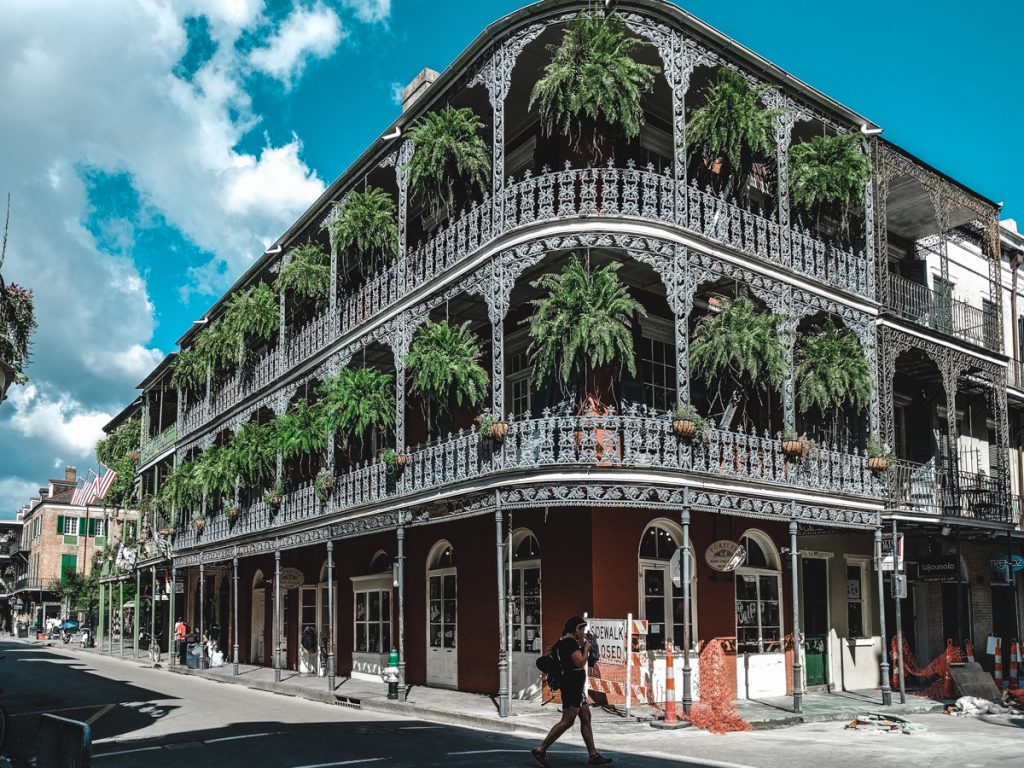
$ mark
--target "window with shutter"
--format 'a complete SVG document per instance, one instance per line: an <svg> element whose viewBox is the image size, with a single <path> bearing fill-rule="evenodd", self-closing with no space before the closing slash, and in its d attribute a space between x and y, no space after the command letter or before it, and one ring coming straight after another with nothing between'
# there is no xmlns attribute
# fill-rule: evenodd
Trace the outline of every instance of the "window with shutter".
<svg viewBox="0 0 1024 768"><path fill-rule="evenodd" d="M58 514L57 521L57 534L64 534L64 517Z"/></svg>

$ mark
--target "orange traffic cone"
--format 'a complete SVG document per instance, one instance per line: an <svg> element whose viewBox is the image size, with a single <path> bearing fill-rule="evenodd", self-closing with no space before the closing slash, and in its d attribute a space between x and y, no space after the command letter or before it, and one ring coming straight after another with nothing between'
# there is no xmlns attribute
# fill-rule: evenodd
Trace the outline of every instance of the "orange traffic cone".
<svg viewBox="0 0 1024 768"><path fill-rule="evenodd" d="M947 640L947 644L944 658L945 662L944 666L943 697L949 699L953 697L953 684L950 666L953 660L953 645L952 640Z"/></svg>
<svg viewBox="0 0 1024 768"><path fill-rule="evenodd" d="M999 691L1003 690L1004 685L1002 663L1002 655L1001 638L996 638L994 660L994 671L993 673L996 686Z"/></svg>
<svg viewBox="0 0 1024 768"><path fill-rule="evenodd" d="M972 644L969 640L965 640L966 656L968 663L974 663L975 661Z"/></svg>
<svg viewBox="0 0 1024 768"><path fill-rule="evenodd" d="M1016 640L1011 643L1009 678L1009 689L1014 690L1018 689L1019 685L1018 676L1018 662L1019 646Z"/></svg>
<svg viewBox="0 0 1024 768"><path fill-rule="evenodd" d="M666 676L665 689L666 693L665 712L665 723L677 723L675 703L674 672L673 660L671 647L666 648Z"/></svg>

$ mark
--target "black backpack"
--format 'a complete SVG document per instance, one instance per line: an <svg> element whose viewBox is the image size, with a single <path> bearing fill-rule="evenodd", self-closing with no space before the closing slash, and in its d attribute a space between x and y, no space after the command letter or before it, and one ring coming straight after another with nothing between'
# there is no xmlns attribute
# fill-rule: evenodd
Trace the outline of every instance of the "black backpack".
<svg viewBox="0 0 1024 768"><path fill-rule="evenodd" d="M563 666L557 651L557 644L551 646L547 653L537 658L535 663L540 672L544 674L546 678L548 686L552 691L558 691L563 670Z"/></svg>

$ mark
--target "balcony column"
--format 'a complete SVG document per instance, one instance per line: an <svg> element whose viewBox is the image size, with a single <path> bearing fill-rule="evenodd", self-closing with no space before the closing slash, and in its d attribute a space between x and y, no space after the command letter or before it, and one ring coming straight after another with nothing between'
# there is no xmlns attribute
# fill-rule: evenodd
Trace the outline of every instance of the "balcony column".
<svg viewBox="0 0 1024 768"><path fill-rule="evenodd" d="M941 364L941 368L946 406L947 436L947 455L948 465L945 469L947 477L950 483L950 493L944 501L945 505L953 506L959 511L960 504L959 483L959 464L956 407L956 397L960 372L958 367L953 363L947 360Z"/></svg>
<svg viewBox="0 0 1024 768"><path fill-rule="evenodd" d="M501 265L497 260L492 264L491 285L492 296L488 302L488 313L490 317L492 328L492 369L491 373L492 395L492 411L498 418L503 418L507 415L504 394L505 377L504 372L504 318L508 310L508 294L502 290Z"/></svg>
<svg viewBox="0 0 1024 768"><path fill-rule="evenodd" d="M792 605L793 691L793 713L802 713L802 695L803 679L801 657L802 644L800 631L799 594L799 556L797 545L798 524L795 518L791 518L789 525Z"/></svg>
<svg viewBox="0 0 1024 768"><path fill-rule="evenodd" d="M124 653L124 636L125 632L124 617L124 581L123 577L118 579L119 601L119 655L123 657Z"/></svg>
<svg viewBox="0 0 1024 768"><path fill-rule="evenodd" d="M329 691L333 692L335 685L335 601L334 582L335 578L334 567L334 540L327 540L327 571L328 593L328 630L329 634L328 643L327 668L326 673Z"/></svg>
<svg viewBox="0 0 1024 768"><path fill-rule="evenodd" d="M498 629L499 638L498 649L498 673L499 677L498 700L498 712L500 717L508 717L510 713L510 689L508 677L509 663L505 618L506 610L505 578L503 514L500 505L500 494L496 493L495 527L496 539L497 569Z"/></svg>
<svg viewBox="0 0 1024 768"><path fill-rule="evenodd" d="M992 387L987 390L986 396L995 424L995 444L989 446L989 450L997 452L996 461L999 477L1000 508L1006 510L1007 520L1012 521L1011 494L1009 456L1009 427L1006 394L1006 376L1005 369L1001 369L993 377Z"/></svg>
<svg viewBox="0 0 1024 768"><path fill-rule="evenodd" d="M286 345L287 341L286 324L286 301L285 292L282 290L279 295L279 321L278 338L277 375L283 374L287 366L287 352ZM287 256L282 262L282 267L288 263Z"/></svg>
<svg viewBox="0 0 1024 768"><path fill-rule="evenodd" d="M397 153L395 164L396 180L399 194L398 207L399 261L404 261L408 253L407 234L407 224L409 191L408 178L409 174L407 168L414 152L414 143L407 139L402 141Z"/></svg>
<svg viewBox="0 0 1024 768"><path fill-rule="evenodd" d="M233 571L232 576L233 589L232 598L233 646L233 676L239 675L239 612L238 589L239 576L238 573L238 558L236 555L232 560Z"/></svg>
<svg viewBox="0 0 1024 768"><path fill-rule="evenodd" d="M280 662L281 642L281 592L280 585L281 553L279 549L275 551L275 565L273 619L274 649L273 663L275 682L280 684L281 678L281 666Z"/></svg>
<svg viewBox="0 0 1024 768"><path fill-rule="evenodd" d="M198 622L200 643L202 643L205 632L205 565L200 562L199 571L199 620ZM202 665L200 661L200 669ZM200 658L204 657L202 654Z"/></svg>
<svg viewBox="0 0 1024 768"><path fill-rule="evenodd" d="M398 614L398 650L399 654L398 679L398 692L400 701L405 701L407 697L406 674L405 627L405 582L404 578L405 558L405 531L406 513L399 512L399 524L396 531L397 539L397 555L394 567L394 584L397 592Z"/></svg>
<svg viewBox="0 0 1024 768"><path fill-rule="evenodd" d="M780 235L780 253L784 265L789 266L791 262L789 177L788 160L788 150L795 119L791 102L779 93L773 99L769 93L769 100L777 102L768 106L780 108L784 111L774 118L776 151L777 199L777 213Z"/></svg>
<svg viewBox="0 0 1024 768"><path fill-rule="evenodd" d="M887 638L884 602L884 582L882 568L882 532L880 524L874 531L874 561L877 578L877 587L880 635L881 640L880 659L882 706L890 706L892 702L892 694L890 684L890 666L888 661L889 653L887 646Z"/></svg>
<svg viewBox="0 0 1024 768"><path fill-rule="evenodd" d="M156 642L159 650L159 643L156 636L157 591L157 583L156 568L154 564L151 568L151 597L150 636L151 654L152 652L152 644Z"/></svg>
<svg viewBox="0 0 1024 768"><path fill-rule="evenodd" d="M104 615L105 607L105 584L101 581L99 584L99 602L94 641L102 654L105 640L105 619ZM11 628L16 630L16 626Z"/></svg>
<svg viewBox="0 0 1024 768"><path fill-rule="evenodd" d="M177 622L176 605L176 595L177 573L176 567L172 563L171 572L171 583L169 597L169 602L168 621L170 627L175 627ZM177 638L176 631L171 630L169 634L169 642L170 666L176 666L178 657Z"/></svg>
<svg viewBox="0 0 1024 768"><path fill-rule="evenodd" d="M878 276L876 244L875 182L872 173L865 185L864 194L864 206L865 246L867 293L868 296L876 296L876 281ZM887 258L882 260L887 270ZM867 155L871 156L870 148Z"/></svg>
<svg viewBox="0 0 1024 768"><path fill-rule="evenodd" d="M406 445L405 426L405 397L406 377L405 358L409 351L414 330L407 317L403 316L398 321L395 334L389 339L394 356L396 397L395 402L395 448L397 454L404 451Z"/></svg>
<svg viewBox="0 0 1024 768"><path fill-rule="evenodd" d="M141 591L141 570L136 567L136 588L133 615L133 643L134 657L138 659L139 653L140 627L142 594Z"/></svg>
<svg viewBox="0 0 1024 768"><path fill-rule="evenodd" d="M690 662L691 634L691 589L689 528L690 524L689 488L684 488L684 506L681 512L682 538L682 552L681 556L683 600L683 632L682 703L684 713L689 715L692 702L692 672ZM626 650L631 653L631 648Z"/></svg>
<svg viewBox="0 0 1024 768"><path fill-rule="evenodd" d="M783 401L783 427L795 429L796 421L794 366L794 352L799 318L795 317L790 313L786 313L782 326L782 334L785 338L786 348L786 377L783 383L782 397Z"/></svg>

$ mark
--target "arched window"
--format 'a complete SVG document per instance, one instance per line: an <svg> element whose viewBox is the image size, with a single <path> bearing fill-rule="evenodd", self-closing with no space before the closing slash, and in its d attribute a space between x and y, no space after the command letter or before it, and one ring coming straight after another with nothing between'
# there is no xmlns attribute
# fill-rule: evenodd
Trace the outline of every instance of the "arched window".
<svg viewBox="0 0 1024 768"><path fill-rule="evenodd" d="M681 545L682 531L679 526L669 520L656 520L646 530L642 537L639 552L639 567L640 617L649 621L647 644L648 650L662 650L669 644L676 650L682 649L684 612L682 587L676 587L671 580L670 560ZM690 631L691 647L696 641L696 571L691 544L690 563Z"/></svg>
<svg viewBox="0 0 1024 768"><path fill-rule="evenodd" d="M538 540L529 529L517 529L512 536L512 561L511 578L508 594L512 607L511 626L512 634L511 649L513 653L538 653L542 650L541 629L541 552ZM514 677L529 678L514 682L517 693L536 678L535 669L530 669L534 656L525 664L527 675L517 675L517 669L513 669Z"/></svg>
<svg viewBox="0 0 1024 768"><path fill-rule="evenodd" d="M371 559L368 571L369 574L376 574L390 572L393 568L393 561L391 556L383 550L378 550Z"/></svg>
<svg viewBox="0 0 1024 768"><path fill-rule="evenodd" d="M446 542L441 542L440 545L435 545L430 562L430 570L434 570L452 568L456 566L454 551L451 545Z"/></svg>
<svg viewBox="0 0 1024 768"><path fill-rule="evenodd" d="M745 550L745 562L736 572L736 625L738 653L748 653L781 652L782 646L781 561L775 545L764 532L751 528L740 538Z"/></svg>

